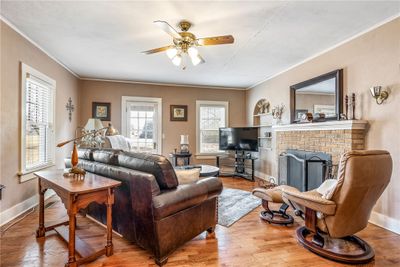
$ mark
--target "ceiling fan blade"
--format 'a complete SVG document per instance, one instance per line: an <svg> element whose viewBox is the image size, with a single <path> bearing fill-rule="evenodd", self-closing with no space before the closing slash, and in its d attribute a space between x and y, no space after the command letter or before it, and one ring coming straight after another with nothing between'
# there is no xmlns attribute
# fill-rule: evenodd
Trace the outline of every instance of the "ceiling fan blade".
<svg viewBox="0 0 400 267"><path fill-rule="evenodd" d="M198 46L199 45L203 46L210 45L214 45L229 44L234 43L234 37L231 35L226 35L224 36L220 36L201 38L197 39Z"/></svg>
<svg viewBox="0 0 400 267"><path fill-rule="evenodd" d="M180 34L168 23L166 21L162 21L158 20L159 21L154 21L155 24L165 32L171 36L176 39L180 39L182 38Z"/></svg>
<svg viewBox="0 0 400 267"><path fill-rule="evenodd" d="M176 46L172 45L168 45L170 46L166 46L162 47L149 50L145 51L144 51L141 53L147 54L147 55L156 53L165 51L171 48L173 48Z"/></svg>

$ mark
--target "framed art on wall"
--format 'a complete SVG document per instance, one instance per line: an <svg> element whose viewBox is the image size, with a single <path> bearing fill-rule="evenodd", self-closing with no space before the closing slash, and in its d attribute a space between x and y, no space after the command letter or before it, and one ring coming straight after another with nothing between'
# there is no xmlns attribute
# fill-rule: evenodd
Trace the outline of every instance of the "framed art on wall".
<svg viewBox="0 0 400 267"><path fill-rule="evenodd" d="M106 121L110 121L111 115L111 103L97 102L92 102L92 118L101 119L99 120Z"/></svg>
<svg viewBox="0 0 400 267"><path fill-rule="evenodd" d="M170 105L170 121L187 121L187 105Z"/></svg>

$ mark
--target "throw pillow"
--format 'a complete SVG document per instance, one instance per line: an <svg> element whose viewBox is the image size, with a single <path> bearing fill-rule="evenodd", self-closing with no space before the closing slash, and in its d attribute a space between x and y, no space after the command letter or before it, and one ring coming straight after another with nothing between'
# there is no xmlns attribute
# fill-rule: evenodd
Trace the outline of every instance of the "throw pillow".
<svg viewBox="0 0 400 267"><path fill-rule="evenodd" d="M337 184L337 180L335 179L327 179L315 190L322 195L322 198L327 199L329 199L328 200L332 198L334 190L335 190Z"/></svg>
<svg viewBox="0 0 400 267"><path fill-rule="evenodd" d="M200 168L192 168L194 169L180 170L175 170L176 175L178 179L179 184L187 184L194 183L198 181L200 176Z"/></svg>

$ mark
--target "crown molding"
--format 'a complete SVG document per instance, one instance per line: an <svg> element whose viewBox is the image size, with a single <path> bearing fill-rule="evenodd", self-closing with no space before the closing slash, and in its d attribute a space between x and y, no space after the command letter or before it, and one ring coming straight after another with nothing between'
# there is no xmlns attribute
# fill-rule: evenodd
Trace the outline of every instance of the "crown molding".
<svg viewBox="0 0 400 267"><path fill-rule="evenodd" d="M207 89L228 90L236 90L240 91L242 90L246 90L246 88L244 87L230 87L216 86L198 85L184 84L164 83L149 82L141 81L126 80L110 79L93 78L85 77L81 77L80 80L94 81L103 82L107 82L124 83L133 84L152 85L159 86L180 87L198 88Z"/></svg>
<svg viewBox="0 0 400 267"><path fill-rule="evenodd" d="M383 25L392 21L400 17L400 13L399 13L384 20L376 24L371 27L356 34L342 41L337 44L330 47L307 58L289 67L270 76L246 88L246 90L249 90L259 85L280 75L299 66L320 56L328 52L357 38L365 34L378 28Z"/></svg>
<svg viewBox="0 0 400 267"><path fill-rule="evenodd" d="M50 58L61 66L77 78L80 79L80 76L74 72L63 63L55 57L48 52L42 47L30 38L23 32L19 29L11 22L2 15L0 13L0 20L2 21L19 34L37 48L45 54Z"/></svg>

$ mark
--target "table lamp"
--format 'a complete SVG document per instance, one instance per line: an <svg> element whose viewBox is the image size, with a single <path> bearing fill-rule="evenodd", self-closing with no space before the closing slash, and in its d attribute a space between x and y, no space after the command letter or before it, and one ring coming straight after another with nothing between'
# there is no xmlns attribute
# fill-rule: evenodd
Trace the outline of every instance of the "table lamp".
<svg viewBox="0 0 400 267"><path fill-rule="evenodd" d="M181 135L181 139L180 143L181 149L181 153L189 153L189 139L188 135Z"/></svg>

